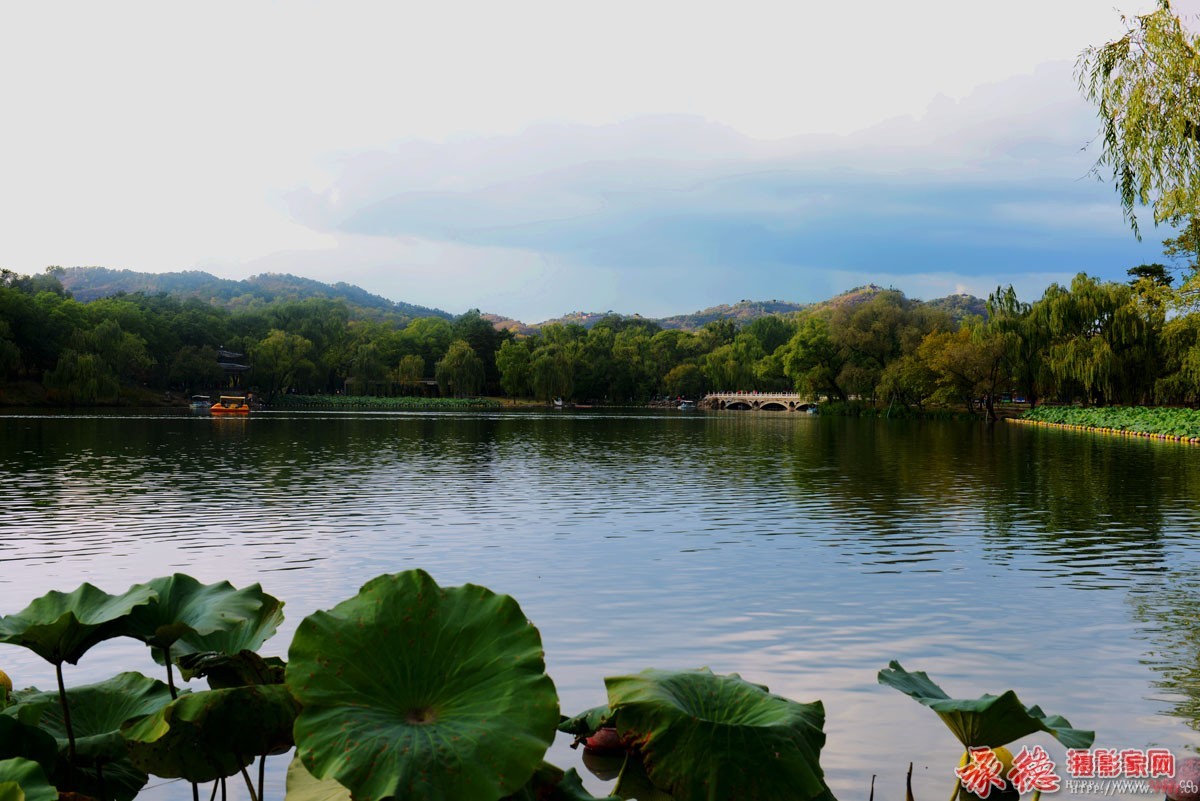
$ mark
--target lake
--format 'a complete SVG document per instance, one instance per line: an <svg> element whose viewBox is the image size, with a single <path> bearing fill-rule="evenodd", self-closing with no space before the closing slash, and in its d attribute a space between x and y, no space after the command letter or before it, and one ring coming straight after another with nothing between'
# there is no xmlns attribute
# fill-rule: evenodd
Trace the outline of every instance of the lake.
<svg viewBox="0 0 1200 801"><path fill-rule="evenodd" d="M301 617L346 599L372 576L421 566L444 586L472 582L513 595L542 633L548 668L568 715L604 702L603 677L654 667L736 672L798 701L824 700L827 716L823 767L839 799L866 798L872 773L881 798L900 798L910 760L917 800L947 797L961 750L936 715L875 679L892 658L927 673L956 698L1015 689L1023 700L1097 732L1096 747L1169 748L1180 757L1200 746L1200 448L1006 424L846 420L777 413L546 411L465 413L261 413L243 421L174 414L6 414L0 417L0 613L15 613L49 589L70 590L86 579L113 593L155 576L185 571L205 581L257 582L286 601L287 623L262 651L283 656ZM68 687L131 668L162 677L141 646L110 640L65 671ZM23 648L0 647L0 665L19 686L53 687L53 670ZM185 786L155 781L150 798L191 798ZM562 737L550 759L566 768L580 765ZM1063 749L1045 734L1022 741L1043 745L1062 768Z"/></svg>

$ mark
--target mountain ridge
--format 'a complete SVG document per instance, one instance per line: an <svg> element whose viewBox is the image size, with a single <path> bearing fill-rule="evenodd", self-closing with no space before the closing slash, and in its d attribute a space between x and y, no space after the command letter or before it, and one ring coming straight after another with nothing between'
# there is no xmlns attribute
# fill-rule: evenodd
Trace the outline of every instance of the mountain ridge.
<svg viewBox="0 0 1200 801"><path fill-rule="evenodd" d="M196 298L231 308L242 307L279 300L301 300L314 297L340 299L360 308L381 314L392 313L408 317L436 317L452 320L458 316L443 310L392 300L344 282L332 284L284 273L263 273L244 279L226 279L198 270L163 273L147 273L98 267L70 267L58 273L63 286L79 301L86 302L121 293L172 294ZM759 301L744 299L732 304L721 304L692 312L651 319L638 314L574 311L560 317L532 324L494 313L481 314L497 328L509 330L518 335L531 335L544 326L555 324L578 324L589 328L608 316L657 324L664 329L697 330L711 322L729 318L743 325L770 314L790 314L807 310L859 303L889 289L873 284L868 284L845 291L823 301L803 303L775 299ZM944 309L957 320L971 314L986 315L984 300L968 294L958 294L924 301L912 301Z"/></svg>

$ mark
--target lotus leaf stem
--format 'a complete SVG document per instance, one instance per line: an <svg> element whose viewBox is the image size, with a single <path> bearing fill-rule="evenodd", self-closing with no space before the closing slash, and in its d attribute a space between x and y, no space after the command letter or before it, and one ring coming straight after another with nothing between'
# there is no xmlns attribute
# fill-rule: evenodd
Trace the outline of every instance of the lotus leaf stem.
<svg viewBox="0 0 1200 801"><path fill-rule="evenodd" d="M62 662L55 663L60 703L62 708L65 728L68 741L68 750L70 766L74 770L77 764L75 739L70 715L62 669Z"/></svg>
<svg viewBox="0 0 1200 801"><path fill-rule="evenodd" d="M220 780L214 780L212 791L210 796L209 801L214 801L220 784Z"/></svg>
<svg viewBox="0 0 1200 801"><path fill-rule="evenodd" d="M240 771L245 781L250 798L250 801L260 801L260 796L256 793L254 785L246 769L245 765L241 765ZM239 764L243 761L241 755L235 751L234 755Z"/></svg>
<svg viewBox="0 0 1200 801"><path fill-rule="evenodd" d="M961 787L961 780L956 771L956 779L953 791L949 801L956 801ZM961 768L968 765L970 758L970 754L969 750L965 750L958 767Z"/></svg>
<svg viewBox="0 0 1200 801"><path fill-rule="evenodd" d="M179 696L173 680L173 672L170 654L170 650L167 648L162 649L167 676L167 681L171 696L173 700Z"/></svg>
<svg viewBox="0 0 1200 801"><path fill-rule="evenodd" d="M266 754L262 754L259 759L258 770L258 796L260 800L264 797L265 769L265 764Z"/></svg>

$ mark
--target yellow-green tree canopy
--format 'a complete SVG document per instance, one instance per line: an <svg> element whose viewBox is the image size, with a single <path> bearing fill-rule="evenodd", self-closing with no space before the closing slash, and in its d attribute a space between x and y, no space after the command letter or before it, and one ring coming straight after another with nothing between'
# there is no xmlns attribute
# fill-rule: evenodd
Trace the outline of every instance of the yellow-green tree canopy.
<svg viewBox="0 0 1200 801"><path fill-rule="evenodd" d="M1159 0L1159 8L1150 14L1121 18L1127 27L1124 36L1101 46L1088 48L1081 54L1076 71L1082 92L1098 106L1103 150L1095 168L1099 172L1109 167L1128 220L1138 234L1137 204L1151 205L1155 223L1168 222L1178 225L1200 212L1200 37L1185 28L1167 0Z"/></svg>

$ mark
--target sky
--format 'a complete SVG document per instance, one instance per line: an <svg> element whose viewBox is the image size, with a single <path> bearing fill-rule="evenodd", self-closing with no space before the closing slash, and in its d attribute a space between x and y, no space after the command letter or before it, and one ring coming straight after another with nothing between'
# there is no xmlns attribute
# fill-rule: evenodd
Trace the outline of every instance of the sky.
<svg viewBox="0 0 1200 801"><path fill-rule="evenodd" d="M473 307L533 323L577 310L665 316L746 299L812 302L872 281L926 299L962 291L981 296L1010 283L1026 301L1081 271L1119 281L1133 265L1161 260L1162 231L1144 224L1142 243L1130 232L1111 184L1089 174L1098 154L1096 114L1080 95L1073 73L1080 51L1121 35L1121 14L1145 13L1154 0L1113 5L1095 0L775 2L513 0L509 2L242 2L197 4L151 2L4 4L0 14L0 267L33 274L52 264L161 272L201 269L231 279L272 271L355 284L385 297L460 313ZM1190 21L1200 12L1200 0L1175 0L1174 9Z"/></svg>

